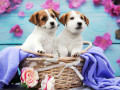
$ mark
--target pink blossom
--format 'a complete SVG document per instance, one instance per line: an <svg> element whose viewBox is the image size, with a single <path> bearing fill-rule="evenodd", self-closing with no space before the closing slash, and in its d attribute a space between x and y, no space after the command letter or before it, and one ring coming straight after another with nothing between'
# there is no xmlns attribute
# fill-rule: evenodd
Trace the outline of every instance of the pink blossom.
<svg viewBox="0 0 120 90"><path fill-rule="evenodd" d="M67 0L69 3L69 7L72 8L77 8L81 6L81 4L85 2L87 0Z"/></svg>
<svg viewBox="0 0 120 90"><path fill-rule="evenodd" d="M116 61L119 65L120 67L120 59L119 59Z"/></svg>
<svg viewBox="0 0 120 90"><path fill-rule="evenodd" d="M120 6L118 5L115 6L114 4L114 11L113 11L116 15L120 15Z"/></svg>
<svg viewBox="0 0 120 90"><path fill-rule="evenodd" d="M20 6L21 5L15 5L14 7L10 7L6 8L6 12L8 12L8 13L13 10Z"/></svg>
<svg viewBox="0 0 120 90"><path fill-rule="evenodd" d="M24 67L21 71L21 75L20 80L21 78L21 84L26 83L26 84L28 88L31 87L31 88L37 85L38 83L39 78L38 73L37 71L32 68L28 67Z"/></svg>
<svg viewBox="0 0 120 90"><path fill-rule="evenodd" d="M105 33L103 37L99 36L96 36L95 41L92 43L95 45L102 48L104 50L109 46L112 44L112 40L110 39L111 37L110 33Z"/></svg>
<svg viewBox="0 0 120 90"><path fill-rule="evenodd" d="M103 4L105 7L105 11L106 13L110 13L112 17L113 16L117 16L120 15L120 6L118 5L114 5L112 1L113 0L104 0L103 3Z"/></svg>
<svg viewBox="0 0 120 90"><path fill-rule="evenodd" d="M23 30L21 29L19 25L16 25L12 27L10 31L10 33L14 33L15 36L21 36L23 34Z"/></svg>
<svg viewBox="0 0 120 90"><path fill-rule="evenodd" d="M10 5L10 4L9 0L0 0L0 13L2 13L6 11L6 7L7 9Z"/></svg>
<svg viewBox="0 0 120 90"><path fill-rule="evenodd" d="M53 2L53 0L46 0L46 2L40 6L45 9L52 9L56 11L60 12L60 5L59 4L61 3L57 2Z"/></svg>
<svg viewBox="0 0 120 90"><path fill-rule="evenodd" d="M93 0L93 3L96 4L100 4L101 0Z"/></svg>
<svg viewBox="0 0 120 90"><path fill-rule="evenodd" d="M10 0L14 3L16 3L21 4L22 0Z"/></svg>
<svg viewBox="0 0 120 90"><path fill-rule="evenodd" d="M102 2L105 7L105 11L106 13L110 13L111 9L111 6L114 4L110 1L112 0L103 0L103 2Z"/></svg>
<svg viewBox="0 0 120 90"><path fill-rule="evenodd" d="M25 16L25 13L23 11L19 11L18 16L23 17Z"/></svg>
<svg viewBox="0 0 120 90"><path fill-rule="evenodd" d="M31 2L27 2L26 5L26 9L31 9L33 7L33 3Z"/></svg>

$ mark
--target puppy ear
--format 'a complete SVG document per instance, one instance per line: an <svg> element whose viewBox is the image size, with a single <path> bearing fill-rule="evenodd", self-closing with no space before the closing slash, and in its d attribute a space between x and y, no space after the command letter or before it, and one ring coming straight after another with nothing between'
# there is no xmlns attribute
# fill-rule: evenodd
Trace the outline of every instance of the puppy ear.
<svg viewBox="0 0 120 90"><path fill-rule="evenodd" d="M86 21L87 27L89 24L89 20L86 16L82 15L84 16L85 23Z"/></svg>
<svg viewBox="0 0 120 90"><path fill-rule="evenodd" d="M59 17L60 13L52 9L51 9L59 21Z"/></svg>
<svg viewBox="0 0 120 90"><path fill-rule="evenodd" d="M66 24L67 20L67 13L65 14L63 14L59 20L61 24L62 23L64 26Z"/></svg>
<svg viewBox="0 0 120 90"><path fill-rule="evenodd" d="M29 19L30 22L36 25L37 25L38 13L39 12L35 12Z"/></svg>

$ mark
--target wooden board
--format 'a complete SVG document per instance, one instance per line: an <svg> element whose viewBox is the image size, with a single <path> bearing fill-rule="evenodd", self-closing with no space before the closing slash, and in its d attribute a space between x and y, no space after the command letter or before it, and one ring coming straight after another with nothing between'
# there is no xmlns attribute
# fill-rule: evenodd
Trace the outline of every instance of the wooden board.
<svg viewBox="0 0 120 90"><path fill-rule="evenodd" d="M59 1L60 3L60 9L61 11L60 16L63 14L68 12L72 10L76 10L81 12L89 18L90 22L89 26L86 29L82 34L84 40L90 41L92 42L94 41L96 36L100 35L101 37L106 32L110 32L111 34L111 38L113 42L112 46L109 47L105 52L105 54L109 60L112 66L115 71L115 75L118 76L120 76L120 68L118 64L117 65L116 60L120 58L120 40L117 40L115 37L115 29L116 31L119 27L116 22L116 18L111 17L110 14L105 13L104 8L102 5L95 6L92 1L93 0L85 0L87 1L78 8L76 9L70 9L68 6L68 2L65 1L67 0L53 0L55 1ZM9 14L8 13L2 14L0 14L0 50L1 50L6 47L13 45L20 44L22 44L30 33L33 31L34 27L34 25L33 24L29 22L29 17L35 12L42 9L40 6L45 0L30 0L34 5L33 9L27 10L26 11L25 4L30 1L28 0L23 0L21 6L16 9ZM9 33L11 27L12 27L17 24L19 24L23 30L24 32L22 36L20 37L15 37L14 34ZM18 17L18 12L20 11L24 11L25 13L25 17ZM64 28L64 27L61 23L60 26L57 31L57 36Z"/></svg>

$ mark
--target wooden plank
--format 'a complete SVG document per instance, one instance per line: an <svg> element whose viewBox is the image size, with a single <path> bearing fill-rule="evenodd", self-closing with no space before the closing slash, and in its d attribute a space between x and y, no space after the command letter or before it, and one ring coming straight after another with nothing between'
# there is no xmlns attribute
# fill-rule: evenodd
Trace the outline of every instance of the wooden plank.
<svg viewBox="0 0 120 90"><path fill-rule="evenodd" d="M0 17L0 44L6 44L13 43L22 44L27 37L33 30L35 25L34 25L28 21L29 19L29 17L21 17L23 18L17 17ZM95 17L94 15L94 17L87 15L90 20L90 24L89 25L86 29L82 34L83 34L83 39L86 40L93 42L94 41L96 36L99 35L103 36L102 35L106 32L109 32L110 30L112 41L113 39L113 43L120 43L120 40L117 40L115 37L115 30L119 29L118 28L117 23L113 21L116 21L114 20L110 17L101 17L97 16ZM15 24L19 24L23 30L24 32L22 36L20 37L16 37L12 34L9 33L10 30L12 26L17 25ZM59 25L57 32L57 36L64 28L64 27L61 23L60 26Z"/></svg>
<svg viewBox="0 0 120 90"><path fill-rule="evenodd" d="M120 67L116 62L119 58L120 60L120 44L114 44L112 45L108 48L105 50L105 54L109 61L112 67L115 72L115 75L119 77L120 77Z"/></svg>
<svg viewBox="0 0 120 90"><path fill-rule="evenodd" d="M30 0L24 0L21 5L20 7L13 11L9 14L0 14L0 44L11 44L9 43L16 44L22 44L27 37L32 31L34 27L34 25L29 23L29 17L35 12L42 9L40 6L43 2L44 4L44 0L31 0L30 3L31 1L34 5L34 7L30 10L26 10L25 8L25 4ZM114 43L120 43L120 41L116 39L115 38L115 33L114 35L115 30L119 28L116 23L115 18L110 17L110 15L104 12L104 7L102 6L98 6L96 7L91 0L86 0L86 1L82 6L77 9L70 9L68 6L68 2L67 2L63 0L53 0L56 1L60 1L60 5L61 15L64 13L68 12L72 10L77 10L83 13L89 18L90 22L90 24L88 28L83 32L83 36L84 40L87 40L93 42L95 38L95 35L102 35L109 30L112 35L113 44ZM15 25L15 24L19 24L24 31L24 33L22 37L16 37L13 35L9 33L11 27ZM26 16L24 17L18 17L18 12L21 11L21 10L25 12ZM65 28L61 24L57 31L57 35Z"/></svg>
<svg viewBox="0 0 120 90"><path fill-rule="evenodd" d="M120 58L120 45L114 44L108 48L105 52L105 54L109 61L112 67L115 72L116 77L117 76L120 76L120 68L118 64L117 65L116 60ZM2 50L7 47L12 46L16 46L14 45L0 45L0 50Z"/></svg>
<svg viewBox="0 0 120 90"><path fill-rule="evenodd" d="M59 1L60 3L60 11L65 13L66 12L73 10L75 10L80 11L86 13L84 12L88 12L95 13L97 10L97 13L104 13L104 7L101 5L95 6L92 1L93 0L86 0L86 2L82 4L79 8L73 9L69 8L69 3L65 0L52 0L55 1ZM12 10L11 15L15 16L16 14L17 16L18 11L22 10L23 11L28 15L31 15L32 13L37 11L43 9L43 8L39 6L45 2L45 0L29 0L31 1L27 0L24 0L20 5L20 7L19 7L13 11ZM27 2L32 2L34 5L35 6L31 9L30 10L26 10L25 6ZM5 14L3 15L7 15L9 14Z"/></svg>

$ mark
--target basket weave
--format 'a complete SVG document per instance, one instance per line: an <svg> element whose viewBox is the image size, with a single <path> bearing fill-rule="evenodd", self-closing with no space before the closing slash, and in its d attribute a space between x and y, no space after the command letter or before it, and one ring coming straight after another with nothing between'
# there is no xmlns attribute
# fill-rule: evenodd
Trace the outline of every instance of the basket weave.
<svg viewBox="0 0 120 90"><path fill-rule="evenodd" d="M79 77L74 70L68 67L64 69L64 71L59 75L61 76L57 77L60 72L65 66L60 66L62 67L57 67L50 69L42 71L38 71L39 77L40 79L37 86L34 88L40 88L41 86L41 82L45 75L48 74L48 76L53 76L55 80L55 88L56 90L60 89L62 90L66 90L70 88L79 87L83 85L82 79L81 81ZM80 63L81 64L77 66L73 66L77 68L80 73L82 73L82 69L85 61L82 57L76 57L78 58L71 57L59 58L57 62L54 62L50 63L47 65L44 64L47 58L48 57L38 57L36 58L27 58L25 59L21 62L19 67L20 67L21 70L24 67L32 67L36 70L43 68L52 66L57 65L61 62L67 63L71 63L75 61L79 58L81 59ZM90 42L90 46L85 49L87 50L92 46ZM47 56L48 56L51 58L52 58L51 54L50 57L49 55L44 55Z"/></svg>

